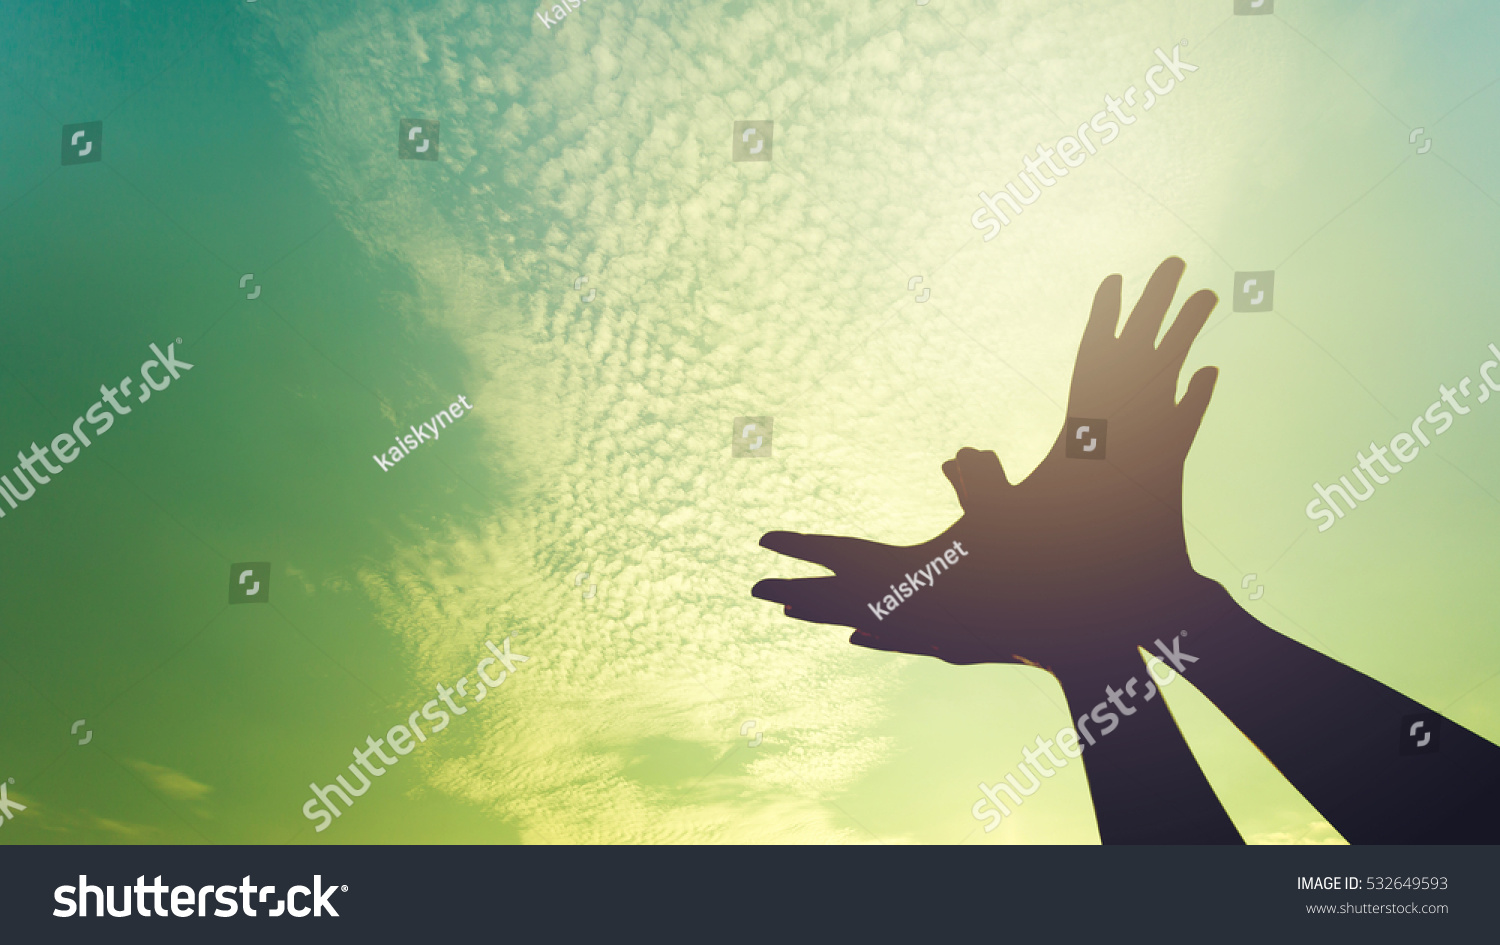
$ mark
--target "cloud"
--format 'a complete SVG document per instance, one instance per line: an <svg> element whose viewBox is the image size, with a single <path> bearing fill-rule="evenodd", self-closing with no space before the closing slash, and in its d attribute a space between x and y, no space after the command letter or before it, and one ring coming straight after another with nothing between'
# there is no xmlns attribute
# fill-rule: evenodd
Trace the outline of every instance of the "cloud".
<svg viewBox="0 0 1500 945"><path fill-rule="evenodd" d="M160 835L160 829L153 825L128 822L99 816L87 810L81 810L75 813L51 806L28 795L10 792L10 798L26 805L27 823L37 829L50 833L73 835L84 834L83 842L93 842L88 835L100 831L131 842L149 842Z"/></svg>
<svg viewBox="0 0 1500 945"><path fill-rule="evenodd" d="M485 520L442 522L358 577L408 651L413 690L453 680L489 637L533 658L497 700L466 716L468 751L431 766L430 784L516 821L523 839L541 841L868 841L870 835L839 808L836 797L893 755L881 726L902 683L901 659L854 650L839 630L794 623L747 593L757 577L819 574L756 547L771 527L850 534L913 543L944 528L959 512L937 466L976 432L1001 440L1025 466L1054 434L1088 294L1072 280L1045 281L1046 243L982 248L968 222L977 189L1009 178L1021 152L1067 131L963 31L880 5L781 1L727 15L713 4L672 16L624 3L593 3L550 34L511 9L452 3L414 13L368 3L353 17L310 6L277 11L258 56L304 144L312 175L348 229L374 253L405 261L429 295L428 324L462 343L477 381L471 395L488 437L484 460L515 489ZM1043 13L993 13L984 39L1072 29L1144 31L1106 4L1072 3ZM968 317L949 307L937 279L931 305L916 305L905 283L961 254L961 265L986 272ZM1067 242L1098 212L1106 169L1093 166L1036 231ZM420 167L395 159L392 128L403 108L442 120L442 161ZM761 165L728 162L731 121L775 115L776 160ZM774 415L773 460L732 459L727 441L734 416ZM1044 299L1082 302L1068 319L1022 319L1009 304L1044 282ZM1158 38L1132 47L1098 94L1134 78ZM650 779L639 778L641 744L657 737L676 745ZM755 718L767 744L747 757L738 730ZM584 570L599 589L586 601L571 579ZM585 304L571 286L583 274L598 298ZM1141 229L1108 237L1136 254Z"/></svg>
<svg viewBox="0 0 1500 945"><path fill-rule="evenodd" d="M1319 820L1310 822L1303 826L1273 832L1257 834L1247 837L1247 843L1255 844L1304 845L1347 845L1347 841L1325 821Z"/></svg>
<svg viewBox="0 0 1500 945"><path fill-rule="evenodd" d="M114 835L132 842L145 842L157 833L157 828L147 825L133 824L105 818L90 814L84 814L84 823L87 827Z"/></svg>
<svg viewBox="0 0 1500 945"><path fill-rule="evenodd" d="M128 761L130 767L144 776L155 789L176 799L187 801L196 801L204 799L214 788L196 781L179 771L138 760Z"/></svg>
<svg viewBox="0 0 1500 945"><path fill-rule="evenodd" d="M316 593L316 588L309 578L307 572L290 563L283 565L283 572L289 577L297 581L310 596Z"/></svg>

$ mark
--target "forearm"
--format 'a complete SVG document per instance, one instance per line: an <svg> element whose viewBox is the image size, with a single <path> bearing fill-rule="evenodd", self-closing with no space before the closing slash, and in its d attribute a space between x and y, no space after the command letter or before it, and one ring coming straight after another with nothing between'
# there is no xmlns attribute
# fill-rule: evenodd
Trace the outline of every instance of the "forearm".
<svg viewBox="0 0 1500 945"><path fill-rule="evenodd" d="M1239 843L1243 842L1193 757L1138 654L1133 650L1106 665L1094 664L1085 668L1059 672L1079 740L1103 844L1140 843Z"/></svg>
<svg viewBox="0 0 1500 945"><path fill-rule="evenodd" d="M1451 843L1500 842L1500 810L1494 801L1500 788L1500 748L1377 681L1284 636L1251 617L1220 587L1216 585L1199 600L1186 650L1199 660L1191 665L1192 680L1350 843ZM1435 738L1419 748L1416 744L1430 730ZM1408 730L1422 721L1415 736Z"/></svg>

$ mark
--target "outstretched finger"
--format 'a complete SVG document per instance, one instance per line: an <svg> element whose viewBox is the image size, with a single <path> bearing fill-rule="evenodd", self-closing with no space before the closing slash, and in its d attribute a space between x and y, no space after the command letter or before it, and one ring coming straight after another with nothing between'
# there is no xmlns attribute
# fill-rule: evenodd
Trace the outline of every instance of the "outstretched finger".
<svg viewBox="0 0 1500 945"><path fill-rule="evenodd" d="M882 651L934 657L954 665L969 665L996 662L992 651L977 646L933 645L917 645L883 636L868 630L856 629L851 635L848 642L854 645Z"/></svg>
<svg viewBox="0 0 1500 945"><path fill-rule="evenodd" d="M848 642L854 645L889 652L906 652L898 644L891 640L866 631L856 629L851 635Z"/></svg>
<svg viewBox="0 0 1500 945"><path fill-rule="evenodd" d="M758 582L751 589L751 596L783 605L786 616L809 622L852 626L857 617L851 613L849 605L838 592L839 578L833 577L795 579L766 579Z"/></svg>
<svg viewBox="0 0 1500 945"><path fill-rule="evenodd" d="M1187 356L1189 349L1212 313L1218 301L1218 296L1212 290L1204 289L1193 294L1183 305L1157 350L1172 369L1174 378Z"/></svg>
<svg viewBox="0 0 1500 945"><path fill-rule="evenodd" d="M851 565L868 562L880 555L887 546L861 539L840 536L812 535L786 531L773 531L765 534L759 541L760 546L790 557L820 565L836 572Z"/></svg>
<svg viewBox="0 0 1500 945"><path fill-rule="evenodd" d="M1201 369L1194 374L1184 396L1177 409L1188 427L1189 437L1195 436L1213 393L1219 373L1218 368L1210 366Z"/></svg>
<svg viewBox="0 0 1500 945"><path fill-rule="evenodd" d="M1097 290L1090 316L1080 346L1080 354L1101 350L1116 338L1116 332L1121 306L1122 277L1117 273L1104 278Z"/></svg>
<svg viewBox="0 0 1500 945"><path fill-rule="evenodd" d="M1156 269L1131 314L1120 336L1121 342L1137 348L1154 348L1156 338L1185 268L1184 260L1174 256L1166 259Z"/></svg>

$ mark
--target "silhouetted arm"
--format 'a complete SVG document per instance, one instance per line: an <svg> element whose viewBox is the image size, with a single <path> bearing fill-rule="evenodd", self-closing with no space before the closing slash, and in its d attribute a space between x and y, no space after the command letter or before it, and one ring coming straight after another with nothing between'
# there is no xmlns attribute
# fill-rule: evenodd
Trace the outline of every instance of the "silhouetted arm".
<svg viewBox="0 0 1500 945"><path fill-rule="evenodd" d="M1183 739L1160 693L1156 691L1143 661L1132 651L1109 668L1095 663L1086 669L1058 673L1079 738L1102 844L1237 844L1243 841ZM1114 692L1118 703L1109 700L1109 693Z"/></svg>
<svg viewBox="0 0 1500 945"><path fill-rule="evenodd" d="M1500 843L1500 748L1374 679L1282 635L1246 613L1221 586L1205 580L1192 630L1181 649L1198 660L1187 669L1192 682L1214 702L1350 843ZM1429 731L1435 741L1415 747ZM1414 735L1410 730L1416 721L1424 722Z"/></svg>

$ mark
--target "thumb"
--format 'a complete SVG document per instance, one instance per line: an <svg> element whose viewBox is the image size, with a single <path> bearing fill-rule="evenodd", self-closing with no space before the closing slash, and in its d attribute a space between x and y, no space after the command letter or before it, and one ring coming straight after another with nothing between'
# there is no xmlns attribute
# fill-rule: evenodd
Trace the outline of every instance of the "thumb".
<svg viewBox="0 0 1500 945"><path fill-rule="evenodd" d="M997 454L992 451L979 451L967 446L959 450L955 458L944 463L942 469L953 488L965 512L971 512L984 505L992 505L1000 501L1009 484Z"/></svg>

